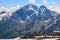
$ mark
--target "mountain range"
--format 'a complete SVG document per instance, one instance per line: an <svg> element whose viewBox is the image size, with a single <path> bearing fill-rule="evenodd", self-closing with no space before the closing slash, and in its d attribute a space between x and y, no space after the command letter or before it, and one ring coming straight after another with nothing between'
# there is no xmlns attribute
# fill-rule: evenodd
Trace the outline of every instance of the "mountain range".
<svg viewBox="0 0 60 40"><path fill-rule="evenodd" d="M36 34L36 33L47 34L54 32L54 30L59 30L60 31L59 29L60 29L60 14L55 11L53 11L47 8L46 6L42 5L39 8L36 6L32 4L28 4L28 5L26 5L14 11L14 9L12 11L0 11L0 37L1 39L7 39L8 38L10 39L10 38L16 38L16 37L19 37L25 35L25 34L33 34L34 33ZM58 28L59 28L59 29Z"/></svg>

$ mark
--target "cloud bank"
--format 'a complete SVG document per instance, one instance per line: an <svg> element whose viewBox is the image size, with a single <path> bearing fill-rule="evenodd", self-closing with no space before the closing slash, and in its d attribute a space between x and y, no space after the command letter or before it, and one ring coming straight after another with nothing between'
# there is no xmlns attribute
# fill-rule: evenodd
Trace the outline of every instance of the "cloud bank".
<svg viewBox="0 0 60 40"><path fill-rule="evenodd" d="M54 6L50 6L47 8L58 13L60 13L60 7L58 6L52 7Z"/></svg>

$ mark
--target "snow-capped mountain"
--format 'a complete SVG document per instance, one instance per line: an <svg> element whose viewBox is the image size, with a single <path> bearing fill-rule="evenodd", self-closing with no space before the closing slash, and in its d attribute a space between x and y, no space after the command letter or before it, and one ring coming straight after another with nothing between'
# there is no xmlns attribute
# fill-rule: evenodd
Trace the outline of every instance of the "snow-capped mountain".
<svg viewBox="0 0 60 40"><path fill-rule="evenodd" d="M43 5L38 8L38 7L32 4L27 4L29 5L25 5L25 6L20 8L19 6L17 10L16 9L12 9L12 11L7 11L9 12L2 11L0 15L0 38L14 38L25 35L26 34L39 33L43 33L44 35L44 33L48 34L54 31L56 27L60 27L59 23L60 25L60 14L57 14L57 12L49 10L48 8ZM15 11L14 12L14 10L15 10Z"/></svg>

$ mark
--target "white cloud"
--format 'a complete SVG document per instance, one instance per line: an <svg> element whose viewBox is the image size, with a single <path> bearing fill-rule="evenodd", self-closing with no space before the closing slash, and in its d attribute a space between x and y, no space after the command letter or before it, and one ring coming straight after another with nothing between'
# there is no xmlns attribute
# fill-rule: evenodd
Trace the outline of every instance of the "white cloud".
<svg viewBox="0 0 60 40"><path fill-rule="evenodd" d="M43 0L43 4L47 4L47 0Z"/></svg>
<svg viewBox="0 0 60 40"><path fill-rule="evenodd" d="M58 13L60 13L60 5L59 7L55 1L51 1L51 5L47 7L49 8L47 9L49 9Z"/></svg>
<svg viewBox="0 0 60 40"><path fill-rule="evenodd" d="M0 11L11 12L13 12L21 8L20 5L17 5L17 6L9 8L1 7L0 6Z"/></svg>
<svg viewBox="0 0 60 40"><path fill-rule="evenodd" d="M57 3L53 1L51 2L53 5L57 5Z"/></svg>
<svg viewBox="0 0 60 40"><path fill-rule="evenodd" d="M60 13L60 7L58 6L52 7L54 6L50 6L47 8L58 13Z"/></svg>
<svg viewBox="0 0 60 40"><path fill-rule="evenodd" d="M9 17L12 16L12 12L17 11L15 10L20 9L20 6L18 6L10 8L0 7L0 13L1 13L3 14L0 14L0 23L3 19L4 20L11 18ZM4 11L6 13L3 13L1 12Z"/></svg>
<svg viewBox="0 0 60 40"><path fill-rule="evenodd" d="M13 12L21 8L20 5L17 5L17 6L9 8L10 9L6 11L10 12Z"/></svg>
<svg viewBox="0 0 60 40"><path fill-rule="evenodd" d="M0 11L5 11L5 13L8 9L9 8L1 7L0 6Z"/></svg>
<svg viewBox="0 0 60 40"><path fill-rule="evenodd" d="M30 3L34 4L36 1L37 0L29 0Z"/></svg>

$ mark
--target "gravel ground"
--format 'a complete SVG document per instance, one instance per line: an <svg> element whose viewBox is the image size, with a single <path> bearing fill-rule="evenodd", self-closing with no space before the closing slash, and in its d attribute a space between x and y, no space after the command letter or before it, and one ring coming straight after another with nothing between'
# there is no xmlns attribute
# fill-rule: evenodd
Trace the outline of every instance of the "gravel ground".
<svg viewBox="0 0 60 40"><path fill-rule="evenodd" d="M48 38L42 39L38 38L38 39L37 38L27 39L21 39L19 36L18 38L10 39L0 39L1 40L56 40L60 40L60 38Z"/></svg>

